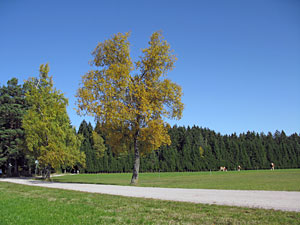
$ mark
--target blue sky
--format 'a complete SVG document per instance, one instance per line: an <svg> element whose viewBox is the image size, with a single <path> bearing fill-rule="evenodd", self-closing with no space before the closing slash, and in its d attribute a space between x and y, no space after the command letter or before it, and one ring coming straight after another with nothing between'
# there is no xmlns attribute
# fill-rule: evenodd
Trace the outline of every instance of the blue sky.
<svg viewBox="0 0 300 225"><path fill-rule="evenodd" d="M263 132L283 130L288 134L300 132L300 0L253 0L169 1L158 0L144 1L139 0L133 1L64 1L0 0L0 85L6 84L7 80L16 77L22 82L32 76L38 76L39 64L50 63L50 75L53 75L55 86L62 91L69 100L68 112L73 125L78 127L83 119L93 122L93 118L79 117L74 110L76 98L74 96L81 80L81 76L91 69L88 63L92 58L91 53L98 43L110 38L114 33L132 31L130 36L132 58L136 59L140 54L140 50L146 47L150 36L155 31L162 30L165 38L170 44L178 58L174 69L167 77L182 86L184 94L183 100L185 107L182 119L178 121L170 121L171 125L196 125L212 129L223 134L240 133L250 131Z"/></svg>

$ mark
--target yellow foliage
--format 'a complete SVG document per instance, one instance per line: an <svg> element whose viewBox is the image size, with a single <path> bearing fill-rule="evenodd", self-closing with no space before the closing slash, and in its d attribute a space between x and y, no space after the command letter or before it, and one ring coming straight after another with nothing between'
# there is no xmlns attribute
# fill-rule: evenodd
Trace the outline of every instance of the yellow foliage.
<svg viewBox="0 0 300 225"><path fill-rule="evenodd" d="M93 53L94 58L91 63L98 70L92 70L82 76L82 85L77 92L77 98L78 114L93 115L102 125L103 129L107 136L107 140L115 152L122 152L128 150L132 146L134 142L138 142L140 151L145 152L156 149L163 144L170 144L170 138L168 134L168 124L163 122L163 118L177 119L181 119L183 108L183 103L181 102L182 90L180 86L165 77L168 71L173 69L176 58L168 43L164 39L160 32L156 32L151 35L148 47L142 50L142 55L138 61L133 63L130 55L129 40L128 42L129 33L123 34L119 33L115 35L110 39L98 44Z"/></svg>

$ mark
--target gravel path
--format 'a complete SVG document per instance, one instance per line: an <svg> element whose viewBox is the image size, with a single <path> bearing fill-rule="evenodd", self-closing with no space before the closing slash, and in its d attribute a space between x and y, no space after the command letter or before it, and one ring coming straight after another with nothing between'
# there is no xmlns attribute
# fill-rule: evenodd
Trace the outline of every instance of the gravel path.
<svg viewBox="0 0 300 225"><path fill-rule="evenodd" d="M235 206L281 210L286 211L293 211L300 212L300 192L272 191L254 191L232 190L195 189L165 188L140 187L109 185L87 184L68 183L46 182L27 179L9 178L2 178L0 181L27 185L62 189L105 194L147 198L177 201L198 203L211 204Z"/></svg>

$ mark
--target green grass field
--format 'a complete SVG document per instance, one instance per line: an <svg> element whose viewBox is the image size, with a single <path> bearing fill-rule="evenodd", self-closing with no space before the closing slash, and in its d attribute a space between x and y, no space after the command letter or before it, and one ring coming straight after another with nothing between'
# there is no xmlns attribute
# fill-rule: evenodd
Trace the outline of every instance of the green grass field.
<svg viewBox="0 0 300 225"><path fill-rule="evenodd" d="M0 182L0 224L16 224L20 225L25 224L83 224L299 224L300 218L300 213L258 209L198 204L166 201L125 197L70 191L37 187L6 183Z"/></svg>
<svg viewBox="0 0 300 225"><path fill-rule="evenodd" d="M285 170L277 170L273 171L269 170L236 171L222 172L195 172L173 173L140 173L139 182L138 186L145 187L159 187L182 188L216 189L248 190L263 190L286 191L300 191L300 169L289 169ZM91 174L69 175L53 178L53 181L62 182L87 183L102 184L129 185L131 176L129 173L117 174Z"/></svg>

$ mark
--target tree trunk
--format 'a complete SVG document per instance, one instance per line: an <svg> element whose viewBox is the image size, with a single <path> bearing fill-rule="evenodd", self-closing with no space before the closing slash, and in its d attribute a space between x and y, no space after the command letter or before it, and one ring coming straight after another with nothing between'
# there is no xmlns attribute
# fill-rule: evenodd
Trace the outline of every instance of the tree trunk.
<svg viewBox="0 0 300 225"><path fill-rule="evenodd" d="M49 165L46 167L46 173L45 178L46 180L50 180L51 168Z"/></svg>
<svg viewBox="0 0 300 225"><path fill-rule="evenodd" d="M31 166L29 165L28 172L28 174L31 178L32 175Z"/></svg>
<svg viewBox="0 0 300 225"><path fill-rule="evenodd" d="M15 177L19 176L18 166L17 159L13 160L15 161L14 168L14 176L17 176Z"/></svg>
<svg viewBox="0 0 300 225"><path fill-rule="evenodd" d="M134 164L133 173L132 177L131 182L132 185L136 185L138 182L138 176L140 164L140 155L138 147L137 138L135 138L134 143L134 153L135 151Z"/></svg>
<svg viewBox="0 0 300 225"><path fill-rule="evenodd" d="M51 166L47 165L49 166L46 166L43 170L43 179L48 180L50 180L51 168Z"/></svg>

